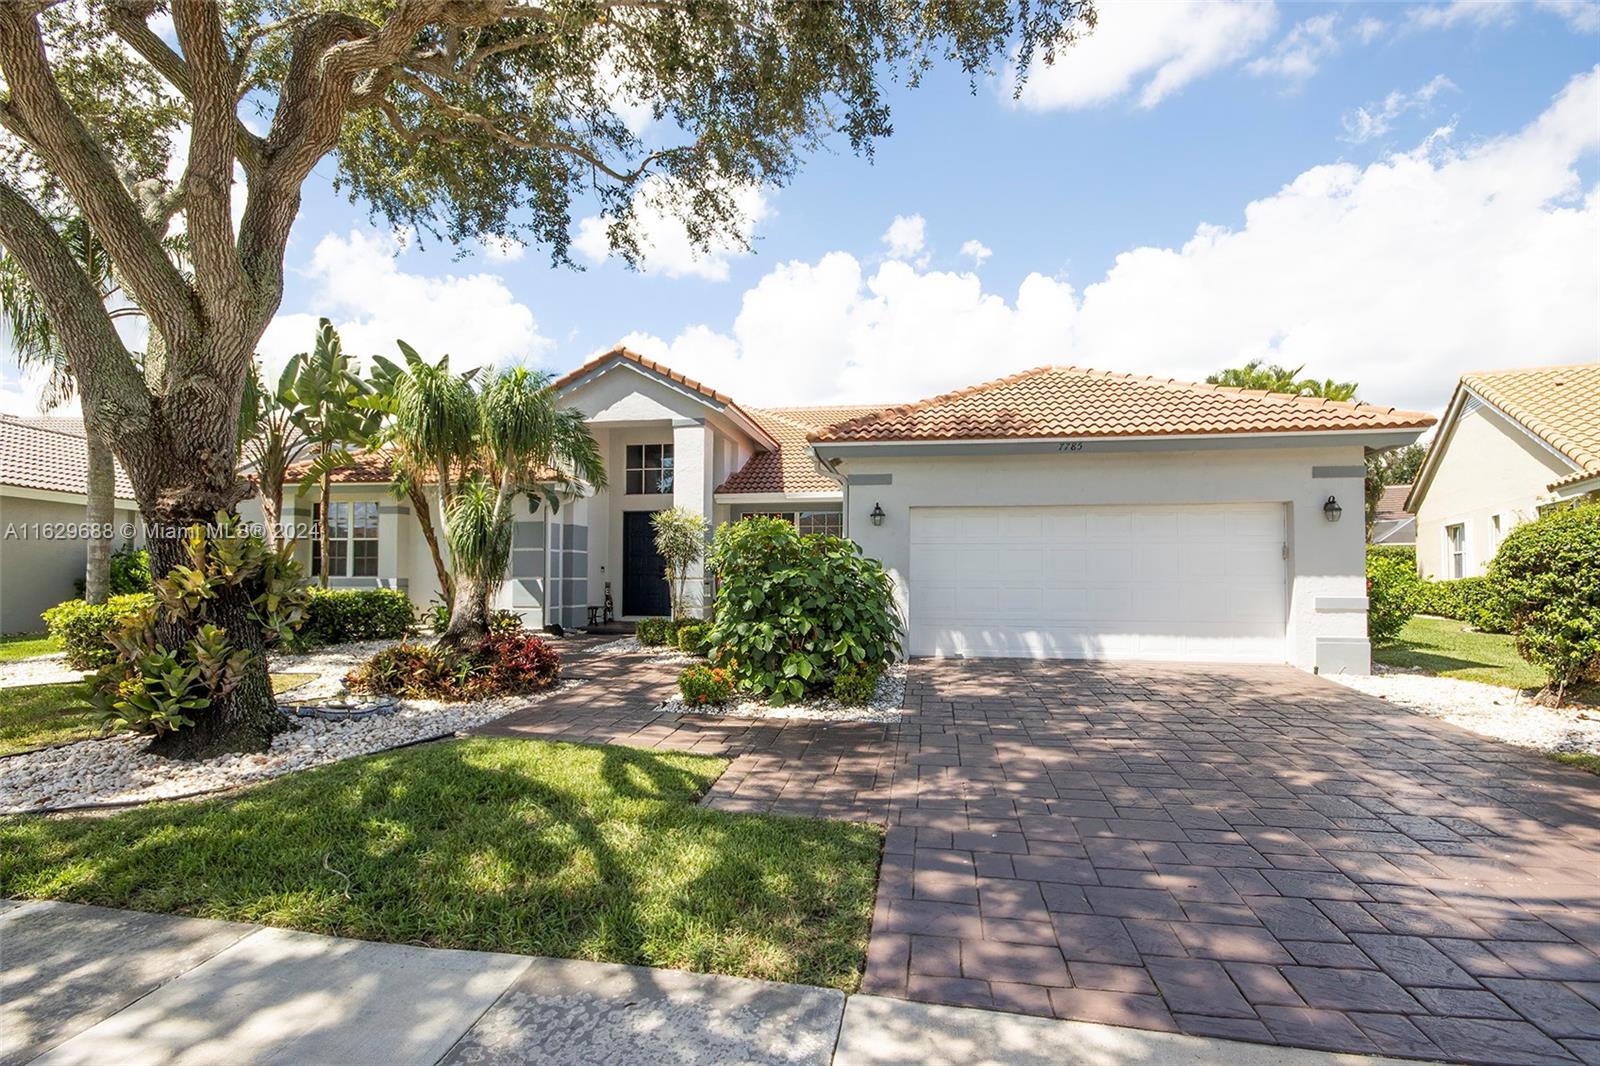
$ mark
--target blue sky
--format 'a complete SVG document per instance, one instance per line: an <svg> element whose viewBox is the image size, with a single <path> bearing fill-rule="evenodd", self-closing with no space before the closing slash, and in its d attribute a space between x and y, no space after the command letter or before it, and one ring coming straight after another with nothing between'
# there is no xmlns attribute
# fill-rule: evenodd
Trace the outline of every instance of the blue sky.
<svg viewBox="0 0 1600 1066"><path fill-rule="evenodd" d="M316 315L332 316L356 350L391 350L394 336L467 362L522 361L560 371L621 340L751 402L904 401L1049 361L1186 378L1257 355L1360 382L1367 401L1437 410L1464 369L1600 359L1600 84L1600 6L1558 2L1407 5L1103 3L1101 30L1036 75L1021 105L992 83L971 92L959 70L936 70L918 90L893 92L895 130L870 163L844 146L809 159L791 186L752 194L754 250L692 260L666 219L651 228L659 251L640 272L578 255L589 269L552 268L539 247L516 258L438 246L405 248L315 177L289 251L289 291L262 353L271 362L306 344Z"/></svg>

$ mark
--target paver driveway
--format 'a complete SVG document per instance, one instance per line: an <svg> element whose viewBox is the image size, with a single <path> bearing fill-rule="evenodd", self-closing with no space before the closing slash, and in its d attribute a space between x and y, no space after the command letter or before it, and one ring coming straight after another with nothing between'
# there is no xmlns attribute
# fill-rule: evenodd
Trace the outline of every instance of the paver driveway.
<svg viewBox="0 0 1600 1066"><path fill-rule="evenodd" d="M494 731L724 752L736 758L707 801L723 808L877 819L890 825L863 990L922 1000L1337 1050L1489 1062L1600 1062L1600 781L1285 667L1219 667L995 661L917 661L911 668L904 720L897 726L820 727L674 718L653 713L649 698L669 692L671 673L656 666L628 671L635 689L586 714L579 700L497 723Z"/></svg>

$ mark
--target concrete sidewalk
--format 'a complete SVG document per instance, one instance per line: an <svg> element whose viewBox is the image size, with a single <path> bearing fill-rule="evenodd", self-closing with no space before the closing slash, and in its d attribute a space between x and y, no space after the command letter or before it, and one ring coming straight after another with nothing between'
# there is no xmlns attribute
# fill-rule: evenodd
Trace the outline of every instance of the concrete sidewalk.
<svg viewBox="0 0 1600 1066"><path fill-rule="evenodd" d="M37 1063L440 1063L815 1063L1197 1064L1321 1066L1395 1062L910 1002L811 987L638 967L366 942L227 922L172 917L60 903L0 901L0 1064Z"/></svg>

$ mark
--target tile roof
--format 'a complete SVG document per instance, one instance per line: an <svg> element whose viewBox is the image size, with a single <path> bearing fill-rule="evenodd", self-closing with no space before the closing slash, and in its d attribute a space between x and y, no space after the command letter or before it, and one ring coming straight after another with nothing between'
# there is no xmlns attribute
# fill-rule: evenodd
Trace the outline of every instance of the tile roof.
<svg viewBox="0 0 1600 1066"><path fill-rule="evenodd" d="M1579 467L1580 471L1562 481L1576 481L1600 474L1600 362L1463 374L1461 384L1481 396Z"/></svg>
<svg viewBox="0 0 1600 1066"><path fill-rule="evenodd" d="M778 408L747 408L747 413L779 444L776 450L757 453L716 489L716 493L782 493L841 492L839 483L817 471L807 452L807 435L841 421L858 418L879 410L881 406L858 405Z"/></svg>
<svg viewBox="0 0 1600 1066"><path fill-rule="evenodd" d="M81 419L35 418L0 415L0 485L84 495L87 491L88 461ZM119 465L116 469L115 494L117 499L134 499L133 488Z"/></svg>
<svg viewBox="0 0 1600 1066"><path fill-rule="evenodd" d="M728 407L759 427L759 422L729 396L626 348L619 347L597 356L553 382L553 388L559 391L605 363L615 360L625 361L662 376L698 394Z"/></svg>
<svg viewBox="0 0 1600 1066"><path fill-rule="evenodd" d="M358 451L354 453L352 463L333 472L330 479L332 484L386 484L395 480L391 449L384 448L372 451ZM312 460L304 459L293 464L287 469L284 482L286 487L296 486L311 468ZM427 485L437 482L436 471L429 470L424 473L423 480ZM553 480L558 476L554 470L545 469L539 472L542 478Z"/></svg>
<svg viewBox="0 0 1600 1066"><path fill-rule="evenodd" d="M912 404L890 408L813 433L812 441L940 440L1075 437L1111 437L1345 430L1419 429L1434 423L1432 415L1367 404L1335 401L1073 367L1045 366Z"/></svg>
<svg viewBox="0 0 1600 1066"><path fill-rule="evenodd" d="M1410 516L1410 512L1406 510L1405 504L1412 487L1410 483L1385 486L1374 508L1374 519L1379 521L1386 520L1399 520Z"/></svg>

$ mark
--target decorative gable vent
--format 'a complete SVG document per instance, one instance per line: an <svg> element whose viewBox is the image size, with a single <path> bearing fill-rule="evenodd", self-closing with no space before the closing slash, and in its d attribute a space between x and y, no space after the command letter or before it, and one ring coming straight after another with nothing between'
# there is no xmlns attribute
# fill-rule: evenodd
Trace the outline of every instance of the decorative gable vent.
<svg viewBox="0 0 1600 1066"><path fill-rule="evenodd" d="M1463 406L1462 417L1469 416L1485 406L1485 402L1475 394L1469 392Z"/></svg>

